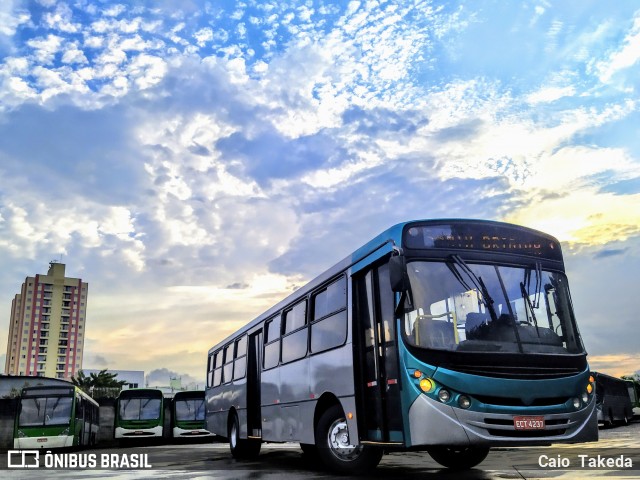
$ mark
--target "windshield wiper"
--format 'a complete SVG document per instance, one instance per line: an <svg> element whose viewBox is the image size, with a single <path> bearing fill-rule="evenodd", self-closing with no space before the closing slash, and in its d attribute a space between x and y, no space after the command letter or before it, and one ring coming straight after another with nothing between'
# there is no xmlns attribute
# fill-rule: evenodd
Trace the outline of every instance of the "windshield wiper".
<svg viewBox="0 0 640 480"><path fill-rule="evenodd" d="M498 323L498 317L493 305L494 301L490 295L482 277L476 275L463 259L457 255L452 255L451 258L468 276L476 287L482 294L482 300L489 311L492 321ZM520 353L524 353L522 344L517 326L515 322L515 318L503 280L498 268L498 266L494 266L495 272L500 284L503 295L509 312L510 322L512 326L517 345ZM463 285L467 285L461 279L458 274L457 278Z"/></svg>
<svg viewBox="0 0 640 480"><path fill-rule="evenodd" d="M532 304L529 294L523 282L520 282L520 287L523 298L525 302L525 313L527 316L527 323L529 323L529 310L531 314L531 319L532 319L539 337L540 335L537 322L536 316L534 310L534 304Z"/></svg>
<svg viewBox="0 0 640 480"><path fill-rule="evenodd" d="M475 289L482 293L482 301L489 313L493 322L497 320L497 314L493 305L494 301L490 295L486 286L482 278L477 276L466 263L462 258L457 255L451 255L451 259L464 271L471 280L475 287ZM447 263L447 265L457 279L468 291L473 290L464 280L461 275L452 263Z"/></svg>
<svg viewBox="0 0 640 480"><path fill-rule="evenodd" d="M533 308L539 308L540 297L541 295L542 273L542 269L541 264L539 261L535 263L535 290L534 299L532 303ZM526 282L526 293L529 297L531 278L531 269L527 268L525 271L524 281L521 283L522 287L523 289Z"/></svg>

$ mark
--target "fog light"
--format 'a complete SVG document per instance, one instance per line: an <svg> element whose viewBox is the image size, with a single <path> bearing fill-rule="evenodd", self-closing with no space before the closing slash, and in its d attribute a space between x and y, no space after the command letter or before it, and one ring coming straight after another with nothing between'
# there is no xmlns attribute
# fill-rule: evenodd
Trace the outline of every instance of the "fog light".
<svg viewBox="0 0 640 480"><path fill-rule="evenodd" d="M580 401L581 400L577 398L573 398L573 404L574 408L579 409L581 405Z"/></svg>
<svg viewBox="0 0 640 480"><path fill-rule="evenodd" d="M450 400L451 396L449 392L445 389L440 389L438 393L438 398L439 398L441 402L446 403Z"/></svg>
<svg viewBox="0 0 640 480"><path fill-rule="evenodd" d="M587 393L583 393L582 396L582 401L586 406L587 402L588 404L589 398Z"/></svg>
<svg viewBox="0 0 640 480"><path fill-rule="evenodd" d="M430 393L431 392L435 389L435 385L433 381L429 378L425 378L420 381L419 385L422 391L426 393Z"/></svg>
<svg viewBox="0 0 640 480"><path fill-rule="evenodd" d="M460 407L464 409L468 409L470 407L471 403L471 401L469 397L462 395L458 397L458 403Z"/></svg>

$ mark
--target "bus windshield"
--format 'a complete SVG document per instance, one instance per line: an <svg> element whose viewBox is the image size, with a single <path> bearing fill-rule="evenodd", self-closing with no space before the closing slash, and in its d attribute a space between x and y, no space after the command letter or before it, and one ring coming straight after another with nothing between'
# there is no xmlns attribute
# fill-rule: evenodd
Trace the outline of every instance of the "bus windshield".
<svg viewBox="0 0 640 480"><path fill-rule="evenodd" d="M56 425L69 425L70 421L72 406L72 397L28 397L22 398L19 422L20 427L31 426Z"/></svg>
<svg viewBox="0 0 640 480"><path fill-rule="evenodd" d="M131 398L129 399L125 399L120 402L120 408L119 415L122 420L152 420L160 418L160 413L161 400L158 398Z"/></svg>
<svg viewBox="0 0 640 480"><path fill-rule="evenodd" d="M575 354L584 352L573 314L566 277L562 273L543 271L538 262L526 268L522 267L466 263L459 257L453 256L446 262L411 261L407 264L410 283L410 307L404 318L404 338L408 343L417 347L455 351L539 354Z"/></svg>
<svg viewBox="0 0 640 480"><path fill-rule="evenodd" d="M205 418L204 403L204 399L187 399L176 401L175 406L176 416L175 421L203 421Z"/></svg>

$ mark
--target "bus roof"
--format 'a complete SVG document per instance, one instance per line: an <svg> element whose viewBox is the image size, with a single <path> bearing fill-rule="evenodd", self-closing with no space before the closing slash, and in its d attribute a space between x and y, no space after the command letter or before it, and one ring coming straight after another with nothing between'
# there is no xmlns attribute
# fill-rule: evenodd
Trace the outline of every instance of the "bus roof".
<svg viewBox="0 0 640 480"><path fill-rule="evenodd" d="M34 386L24 387L21 393L21 397L50 396L54 395L57 396L66 396L76 393L80 395L85 399L98 406L98 402L76 385L72 384L68 386L64 385L52 385Z"/></svg>
<svg viewBox="0 0 640 480"><path fill-rule="evenodd" d="M150 388L132 388L130 389L125 389L120 391L118 398L134 397L155 397L159 396L164 397L163 393L160 389Z"/></svg>

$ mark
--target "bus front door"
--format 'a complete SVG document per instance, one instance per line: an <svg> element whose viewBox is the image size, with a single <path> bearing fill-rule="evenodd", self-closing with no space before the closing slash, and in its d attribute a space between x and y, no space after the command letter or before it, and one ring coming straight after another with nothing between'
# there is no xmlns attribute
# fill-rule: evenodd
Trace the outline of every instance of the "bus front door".
<svg viewBox="0 0 640 480"><path fill-rule="evenodd" d="M354 306L353 337L355 346L354 353L354 361L356 380L356 393L358 405L358 425L360 441L365 443L398 444L404 443L400 397L400 379L398 367L397 339L395 330L394 295L391 290L387 263L354 277Z"/></svg>

